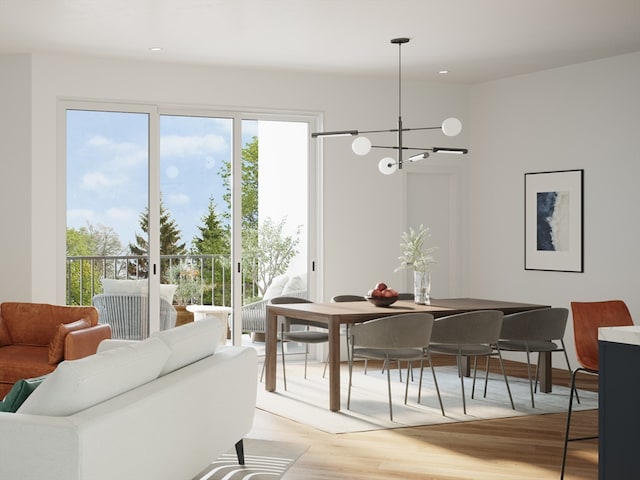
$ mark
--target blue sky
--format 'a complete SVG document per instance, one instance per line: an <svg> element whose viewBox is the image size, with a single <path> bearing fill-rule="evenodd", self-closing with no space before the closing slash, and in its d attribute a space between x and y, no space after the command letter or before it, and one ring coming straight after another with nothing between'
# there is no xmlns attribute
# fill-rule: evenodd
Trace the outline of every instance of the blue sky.
<svg viewBox="0 0 640 480"><path fill-rule="evenodd" d="M124 247L134 240L135 233L142 233L139 223L140 216L147 204L148 192L148 114L111 112L67 111L67 227L79 228L90 224L111 226L117 232ZM230 159L232 143L230 119L176 116L161 116L160 127L161 142L160 185L164 204L182 232L182 241L189 245L194 236L200 233L197 227L206 213L210 196L214 198L217 213L228 207L222 198L224 192L219 173L221 165ZM245 142L257 134L257 122L245 121L243 125L243 138Z"/></svg>

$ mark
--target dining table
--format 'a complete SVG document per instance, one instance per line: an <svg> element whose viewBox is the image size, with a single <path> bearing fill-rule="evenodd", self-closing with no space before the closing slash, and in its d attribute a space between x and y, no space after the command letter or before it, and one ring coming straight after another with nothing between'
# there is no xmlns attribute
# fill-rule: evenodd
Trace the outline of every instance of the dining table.
<svg viewBox="0 0 640 480"><path fill-rule="evenodd" d="M425 312L433 315L436 319L454 314L482 310L498 310L508 314L550 307L549 305L544 305L495 300L470 298L450 298L432 299L428 305L417 304L412 300L400 300L387 307L378 307L367 301L281 304L268 304L265 337L265 391L276 392L276 368L278 337L277 316L282 316L317 322L327 326L329 355L328 354L329 390L329 410L336 412L340 410L340 330L342 325L362 322L382 317L407 313ZM551 392L551 353L541 353L539 370L540 390L544 392ZM466 367L468 375L468 361Z"/></svg>

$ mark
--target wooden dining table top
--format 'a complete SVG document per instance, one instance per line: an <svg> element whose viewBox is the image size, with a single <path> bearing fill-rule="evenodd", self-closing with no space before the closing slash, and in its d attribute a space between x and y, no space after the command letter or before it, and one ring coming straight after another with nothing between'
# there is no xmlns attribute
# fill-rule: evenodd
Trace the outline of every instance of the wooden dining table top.
<svg viewBox="0 0 640 480"><path fill-rule="evenodd" d="M498 310L506 314L550 307L545 305L485 299L467 298L448 298L444 299L431 299L429 305L414 304L413 300L400 300L387 307L378 307L367 301L315 303L301 303L268 305L268 309L279 315L284 315L295 312L295 317L306 320L327 321L333 318L342 323L351 323L360 322L380 317L408 313L426 312L431 314L436 318L470 311L483 310Z"/></svg>

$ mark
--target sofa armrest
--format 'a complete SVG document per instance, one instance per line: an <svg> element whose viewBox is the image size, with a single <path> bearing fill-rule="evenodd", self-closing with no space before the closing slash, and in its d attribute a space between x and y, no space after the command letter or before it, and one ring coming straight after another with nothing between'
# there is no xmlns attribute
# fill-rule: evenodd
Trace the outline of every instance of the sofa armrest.
<svg viewBox="0 0 640 480"><path fill-rule="evenodd" d="M64 360L73 360L85 357L96 353L99 344L102 340L111 338L111 327L107 324L100 324L84 329L72 331L68 333L65 339Z"/></svg>

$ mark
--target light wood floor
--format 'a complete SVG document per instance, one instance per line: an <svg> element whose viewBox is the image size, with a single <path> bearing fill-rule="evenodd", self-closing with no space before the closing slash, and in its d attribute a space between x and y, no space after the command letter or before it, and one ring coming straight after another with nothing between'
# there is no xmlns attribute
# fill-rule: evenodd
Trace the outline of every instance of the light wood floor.
<svg viewBox="0 0 640 480"><path fill-rule="evenodd" d="M443 425L332 435L257 409L255 423L248 437L308 444L308 449L284 476L285 480L324 480L331 479L368 480L390 479L451 480L457 479L492 480L559 479L566 414L551 414ZM565 479L597 479L598 446L597 440L570 443ZM572 437L597 434L597 410L575 413L572 419ZM597 377L584 375L578 387L597 391ZM508 361L508 374L526 377L526 366ZM554 369L554 383L568 385L570 377L566 371Z"/></svg>

